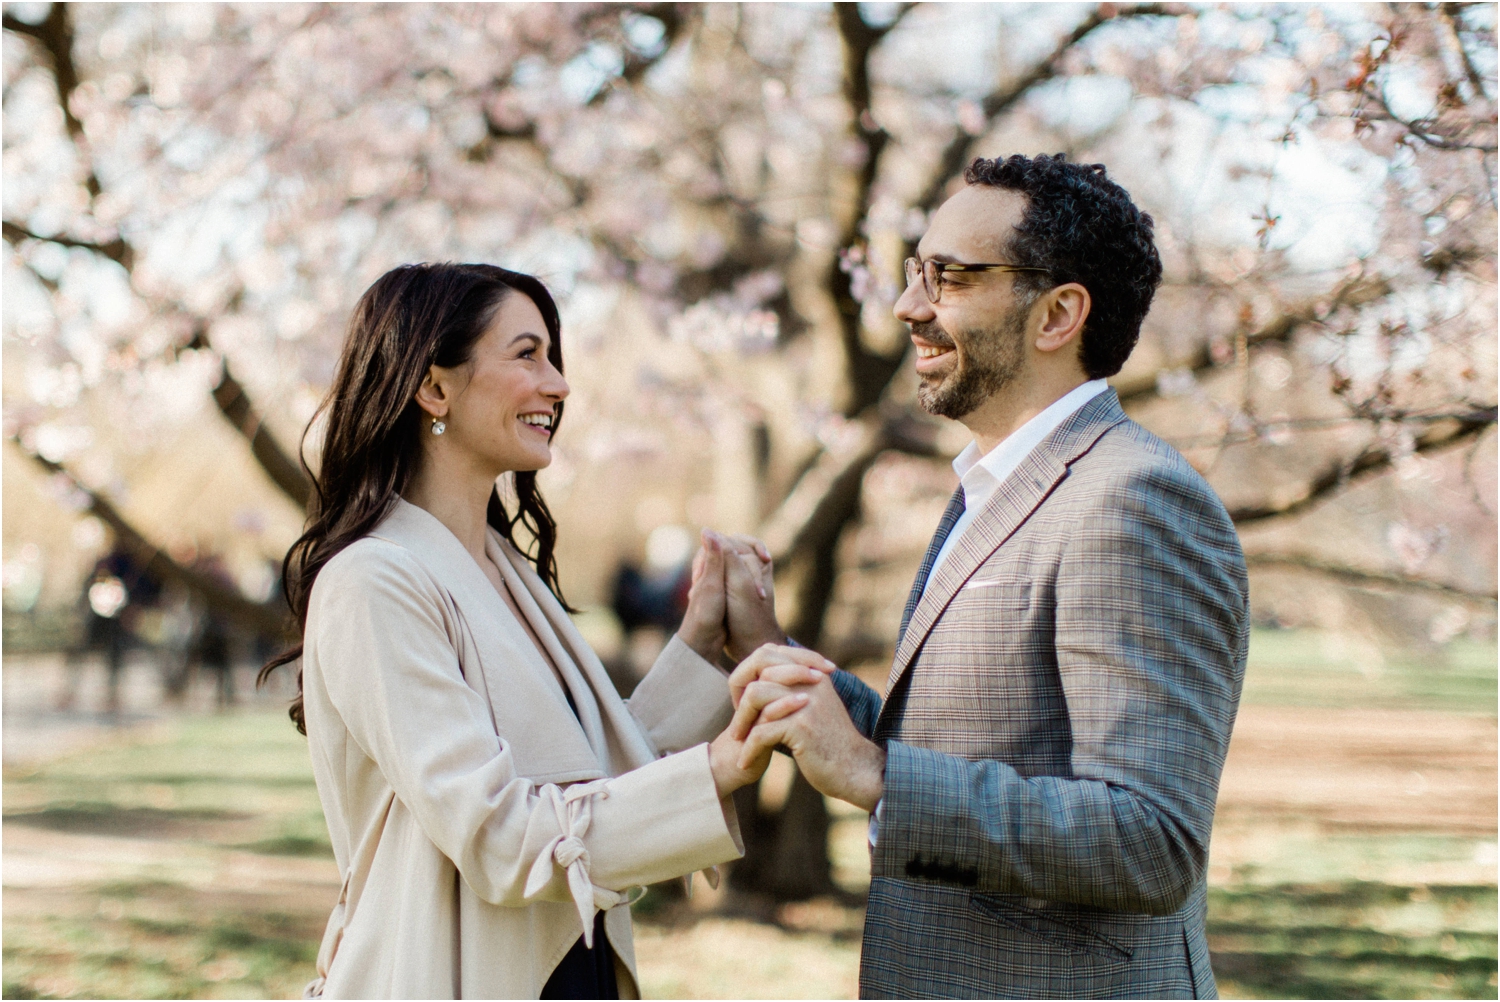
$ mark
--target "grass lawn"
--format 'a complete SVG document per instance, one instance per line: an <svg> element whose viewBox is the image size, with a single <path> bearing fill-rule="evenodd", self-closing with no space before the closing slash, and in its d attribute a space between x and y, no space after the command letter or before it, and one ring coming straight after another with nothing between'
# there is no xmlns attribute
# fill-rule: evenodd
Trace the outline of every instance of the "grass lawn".
<svg viewBox="0 0 1500 1002"><path fill-rule="evenodd" d="M1211 860L1209 941L1226 998L1495 998L1497 962L1495 820L1492 802L1463 791L1494 789L1495 646L1460 643L1430 656L1371 660L1323 637L1258 632ZM3 992L6 998L295 998L313 974L314 953L338 886L304 745L279 711L249 710L220 716L184 716L129 730L82 751L4 774ZM852 997L856 990L861 912L828 900L753 910L700 885L692 903L655 895L638 908L638 953L647 997ZM830 849L841 884L857 893L868 881L863 815L838 806Z"/></svg>

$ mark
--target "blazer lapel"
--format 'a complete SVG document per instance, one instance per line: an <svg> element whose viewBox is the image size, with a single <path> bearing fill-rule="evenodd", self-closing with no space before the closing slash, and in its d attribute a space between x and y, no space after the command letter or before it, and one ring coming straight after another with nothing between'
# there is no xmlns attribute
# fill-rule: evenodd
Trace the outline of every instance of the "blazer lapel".
<svg viewBox="0 0 1500 1002"><path fill-rule="evenodd" d="M1113 388L1094 397L1041 442L1001 484L959 539L945 561L930 580L896 651L885 694L892 693L958 590L991 555L1030 517L1067 473L1068 465L1089 450L1105 431L1126 419Z"/></svg>
<svg viewBox="0 0 1500 1002"><path fill-rule="evenodd" d="M962 585L1031 514L1066 472L1066 465L1039 449L1033 451L991 497L955 544L948 557L930 579L925 592L919 601L895 657L887 686L887 693L891 693L947 606Z"/></svg>

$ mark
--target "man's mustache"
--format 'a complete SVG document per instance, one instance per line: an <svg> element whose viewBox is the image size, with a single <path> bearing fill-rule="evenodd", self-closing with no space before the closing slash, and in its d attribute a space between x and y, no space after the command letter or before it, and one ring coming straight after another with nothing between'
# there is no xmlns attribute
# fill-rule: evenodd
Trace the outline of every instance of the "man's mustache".
<svg viewBox="0 0 1500 1002"><path fill-rule="evenodd" d="M910 333L935 346L951 348L957 347L954 341L935 321L909 323Z"/></svg>

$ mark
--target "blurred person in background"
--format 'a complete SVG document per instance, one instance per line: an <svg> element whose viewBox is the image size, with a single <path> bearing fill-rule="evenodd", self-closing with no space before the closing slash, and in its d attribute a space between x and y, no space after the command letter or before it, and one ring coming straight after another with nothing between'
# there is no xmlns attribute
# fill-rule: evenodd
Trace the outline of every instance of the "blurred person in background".
<svg viewBox="0 0 1500 1002"><path fill-rule="evenodd" d="M711 533L699 553L683 624L626 704L576 628L560 595L554 553L558 531L537 486L535 471L547 466L566 395L557 308L536 278L486 265L401 266L377 280L356 305L325 409L326 433L308 526L284 563L284 592L303 629L303 643L266 666L300 662L299 695L290 714L308 737L315 776L343 883L307 995L352 998L605 998L638 996L629 911L630 889L713 866L743 853L730 793L757 779L764 767L740 769L741 742L723 730L733 713L725 676L712 664L726 645L725 562L747 563ZM785 682L804 680L833 666L804 650L776 667ZM795 710L808 696L792 693L779 711ZM496 482L508 474L508 506Z"/></svg>
<svg viewBox="0 0 1500 1002"><path fill-rule="evenodd" d="M1118 372L1134 346L1161 274L1151 222L1099 165L1073 164L1060 155L974 161L964 187L939 208L907 267L907 287L894 307L915 343L920 402L929 412L963 422L975 439L953 463L961 480L923 560L905 610L885 700L848 672L807 686L814 696L803 710L754 724L745 749L747 763L784 743L814 788L870 811L871 877L861 959L862 997L1217 998L1205 930L1207 858L1217 792L1242 684L1248 641L1248 581L1235 529L1215 493L1179 453L1128 418L1105 379ZM766 648L744 661L730 680L742 725L757 706L781 707L791 689L760 672L784 660L779 648ZM739 618L731 605L731 636L781 641L775 623Z"/></svg>
<svg viewBox="0 0 1500 1002"><path fill-rule="evenodd" d="M233 707L236 698L233 677L232 634L230 623L224 615L210 605L203 609L197 640L190 653L191 672L200 666L212 676L215 686L215 705L221 710ZM238 590L238 586L223 559L217 554L209 553L199 557L193 566L201 574L218 582L231 590Z"/></svg>
<svg viewBox="0 0 1500 1002"><path fill-rule="evenodd" d="M83 634L78 644L68 651L65 658L67 674L64 690L58 701L59 710L75 709L82 672L92 654L102 654L106 671L105 713L116 716L120 709L120 684L126 654L135 641L132 625L142 611L156 605L162 587L125 548L117 546L97 561L84 585L79 600L84 620Z"/></svg>

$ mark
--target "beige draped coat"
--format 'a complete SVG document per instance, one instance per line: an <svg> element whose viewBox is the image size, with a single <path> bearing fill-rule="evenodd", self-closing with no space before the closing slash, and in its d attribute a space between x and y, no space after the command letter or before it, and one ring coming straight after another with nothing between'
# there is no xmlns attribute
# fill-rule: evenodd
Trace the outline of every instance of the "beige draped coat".
<svg viewBox="0 0 1500 1002"><path fill-rule="evenodd" d="M327 927L308 995L347 998L535 998L558 963L602 908L624 997L638 992L627 896L632 888L712 866L743 854L732 807L717 798L705 743L728 723L731 710L725 677L674 637L628 703L620 699L597 657L526 559L491 531L486 549L562 675L577 707L576 717L556 676L473 558L441 522L416 506L400 500L375 531L344 549L321 570L310 598L303 661L306 719L313 770L344 885Z"/></svg>

